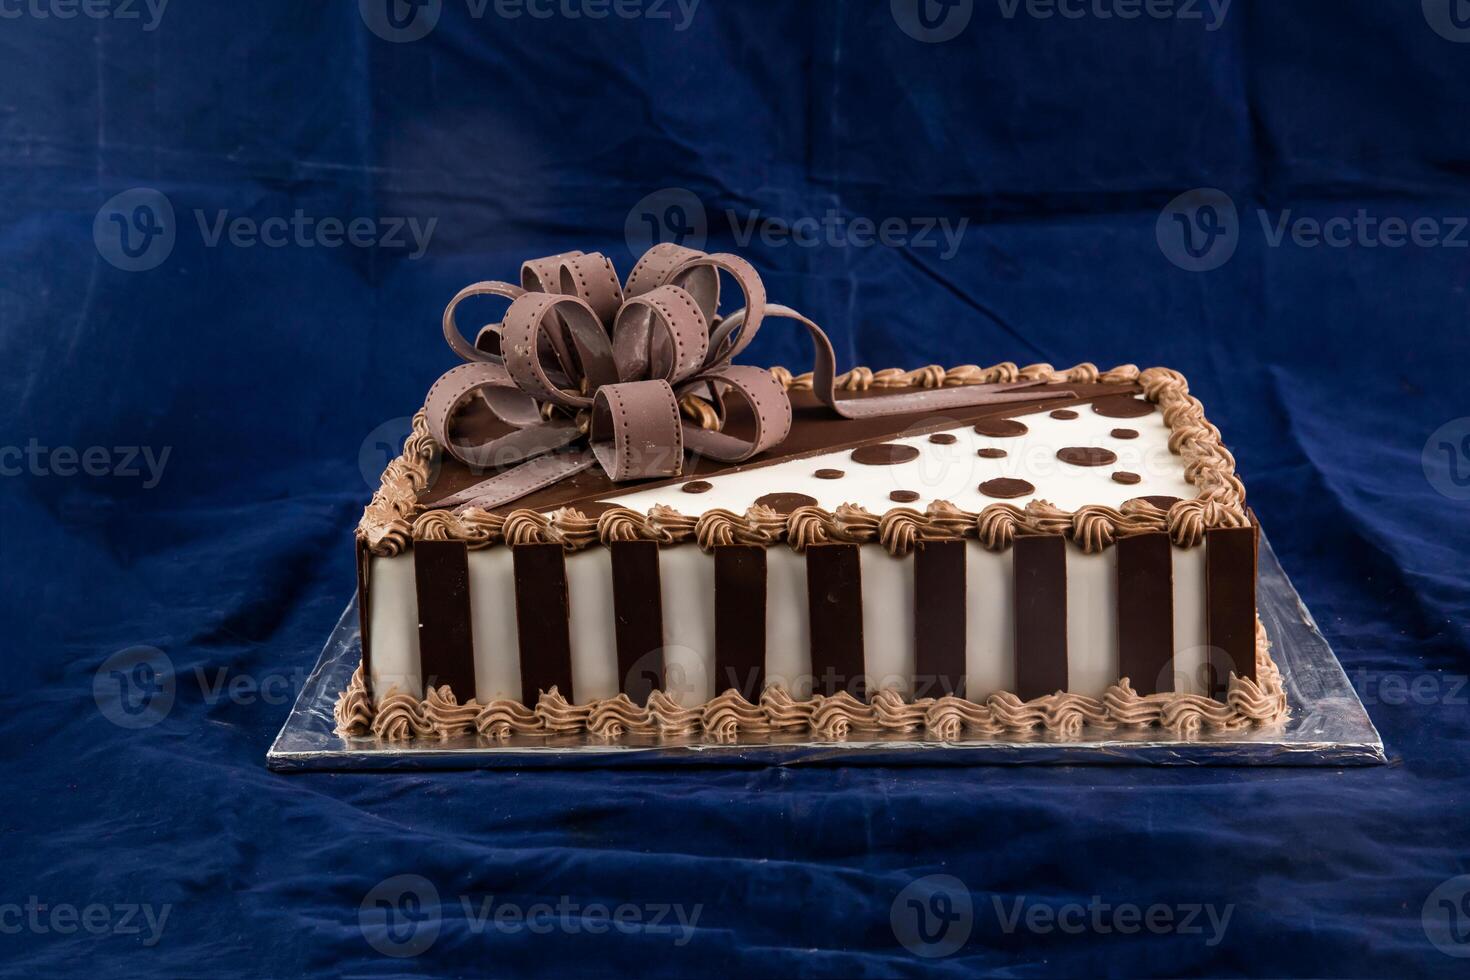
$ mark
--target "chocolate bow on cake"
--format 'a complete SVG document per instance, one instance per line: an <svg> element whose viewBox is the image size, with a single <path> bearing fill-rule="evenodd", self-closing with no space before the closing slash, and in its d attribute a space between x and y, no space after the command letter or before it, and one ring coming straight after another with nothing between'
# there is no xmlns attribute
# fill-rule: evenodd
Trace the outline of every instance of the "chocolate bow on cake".
<svg viewBox="0 0 1470 980"><path fill-rule="evenodd" d="M496 472L492 477L436 503L434 507L498 507L595 465L616 482L680 476L687 451L725 462L740 462L782 443L791 428L792 410L785 387L766 369L732 362L753 340L765 317L789 318L805 326L814 345L813 392L836 414L851 419L1034 399L1035 381L916 391L839 403L834 391L835 357L829 338L816 324L790 308L767 303L763 284L751 265L734 254L709 254L665 242L646 251L622 285L609 259L598 253L567 252L523 264L520 285L487 281L466 287L448 304L443 317L444 338L466 362L441 376L430 389L425 407L430 433L445 450L469 466ZM503 322L485 328L472 346L459 331L454 312L465 299L487 294L512 300ZM453 437L453 417L476 394L509 432L471 446ZM702 428L681 418L679 399L696 392L708 398L721 420L715 429ZM744 295L744 308L719 316L720 271L732 276ZM724 430L732 398L744 403L750 431L741 436Z"/></svg>

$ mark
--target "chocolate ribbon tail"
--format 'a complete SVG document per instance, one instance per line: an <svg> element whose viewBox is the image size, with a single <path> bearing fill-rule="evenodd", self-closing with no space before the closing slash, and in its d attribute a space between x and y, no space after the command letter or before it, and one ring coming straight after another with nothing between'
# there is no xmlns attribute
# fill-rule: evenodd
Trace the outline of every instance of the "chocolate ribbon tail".
<svg viewBox="0 0 1470 980"><path fill-rule="evenodd" d="M817 324L796 310L779 304L768 304L764 309L765 317L791 319L805 327L813 346L813 395L843 418L858 419L1037 400L1041 397L1034 389L1046 382L1032 380L959 386L857 399L838 399L836 395L836 358L830 339ZM745 311L737 311L725 320L727 328L739 326ZM1055 390L1045 394L1061 398L1074 397L1075 393L1069 390Z"/></svg>
<svg viewBox="0 0 1470 980"><path fill-rule="evenodd" d="M432 504L429 509L476 507L487 510L508 503L596 465L596 458L590 450L581 450L574 453L538 456Z"/></svg>
<svg viewBox="0 0 1470 980"><path fill-rule="evenodd" d="M1013 385L979 385L925 390L901 394L886 395L863 399L834 400L832 407L845 418L860 419L910 413L929 412L1023 402L1037 402L1052 398L1062 399L1075 397L1075 392L1069 389L1049 389L1044 392L1036 391L1029 381L1027 390L1015 390Z"/></svg>
<svg viewBox="0 0 1470 980"><path fill-rule="evenodd" d="M686 423L683 430L684 442L686 448L697 456L724 462L741 462L755 454L752 441L693 426Z"/></svg>

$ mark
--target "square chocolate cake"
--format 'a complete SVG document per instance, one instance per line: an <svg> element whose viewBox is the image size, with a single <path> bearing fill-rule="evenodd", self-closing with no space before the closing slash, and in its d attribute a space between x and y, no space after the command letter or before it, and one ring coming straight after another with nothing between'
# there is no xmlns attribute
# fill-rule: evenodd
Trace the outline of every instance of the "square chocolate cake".
<svg viewBox="0 0 1470 980"><path fill-rule="evenodd" d="M401 455L389 465L356 533L363 662L336 707L343 734L391 739L580 737L647 742L672 737L741 744L778 738L857 739L865 732L944 741L1160 726L1182 733L1275 724L1286 716L1286 698L1255 610L1258 529L1230 454L1179 373L1165 369L993 365L835 373L831 345L817 326L791 309L767 302L759 277L739 257L659 244L621 282L605 256L573 252L525 263L519 285L487 281L464 289L444 313L445 338L464 362L434 384ZM813 369L801 374L734 363L762 323L796 321L814 341ZM456 308L473 296L503 296L511 308L470 345L457 326ZM720 314L721 275L745 294L741 309Z"/></svg>

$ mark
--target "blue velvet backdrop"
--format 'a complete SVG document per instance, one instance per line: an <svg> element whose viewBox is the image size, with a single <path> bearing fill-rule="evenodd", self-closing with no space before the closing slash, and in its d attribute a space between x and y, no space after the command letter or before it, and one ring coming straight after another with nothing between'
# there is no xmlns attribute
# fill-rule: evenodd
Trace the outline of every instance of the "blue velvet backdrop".
<svg viewBox="0 0 1470 980"><path fill-rule="evenodd" d="M1461 0L1028 0L737 2L733 0L261 0L240 4L113 0L0 0L0 518L6 675L0 720L8 804L0 812L0 968L20 975L394 973L964 975L980 967L1018 974L1463 975L1470 917L1466 607L1470 423L1465 384L1470 183L1470 5ZM442 303L469 280L513 276L520 259L575 247L608 251L623 267L652 232L746 252L777 295L825 324L845 366L1014 361L1168 364L1185 372L1238 455L1254 508L1385 735L1393 764L1368 770L870 769L275 776L262 763L296 687L353 589L350 532L389 449L450 355L437 335ZM800 364L805 341L770 329L749 360ZM611 929L596 905L633 904Z"/></svg>

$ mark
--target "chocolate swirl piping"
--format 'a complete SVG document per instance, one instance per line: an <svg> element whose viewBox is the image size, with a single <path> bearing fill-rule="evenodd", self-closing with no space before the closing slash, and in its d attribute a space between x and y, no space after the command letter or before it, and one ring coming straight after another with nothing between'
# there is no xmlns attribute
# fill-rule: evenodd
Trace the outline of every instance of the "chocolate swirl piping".
<svg viewBox="0 0 1470 980"><path fill-rule="evenodd" d="M836 524L835 516L819 507L808 506L795 509L789 516L787 523L787 540L791 547L798 552L804 552L809 546L827 543L835 539L841 539L841 533Z"/></svg>
<svg viewBox="0 0 1470 980"><path fill-rule="evenodd" d="M762 505L753 505L745 514L747 535L751 544L769 545L777 543L783 539L786 533L787 522L785 517L773 509Z"/></svg>
<svg viewBox="0 0 1470 980"><path fill-rule="evenodd" d="M352 676L346 689L339 698L334 707L334 717L338 732L349 735L363 735L370 731L374 720L375 708L366 691L363 667L360 663Z"/></svg>
<svg viewBox="0 0 1470 980"><path fill-rule="evenodd" d="M690 540L694 535L697 524L696 519L688 517L670 507L663 505L656 505L649 510L647 525L662 543L678 543Z"/></svg>
<svg viewBox="0 0 1470 980"><path fill-rule="evenodd" d="M443 737L469 733L474 731L480 707L473 701L465 705L459 705L448 685L437 688L431 688L423 709L426 720L437 735Z"/></svg>
<svg viewBox="0 0 1470 980"><path fill-rule="evenodd" d="M976 531L978 539L990 551L1003 551L1011 546L1017 529L1023 527L1026 520L1025 512L1013 504L993 504L988 506L976 516Z"/></svg>
<svg viewBox="0 0 1470 980"><path fill-rule="evenodd" d="M371 733L381 739L396 741L430 734L433 729L425 714L425 708L422 702L408 694L395 691L386 697L376 708L376 713L371 726Z"/></svg>

